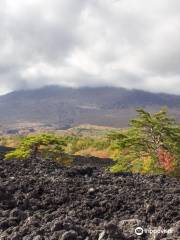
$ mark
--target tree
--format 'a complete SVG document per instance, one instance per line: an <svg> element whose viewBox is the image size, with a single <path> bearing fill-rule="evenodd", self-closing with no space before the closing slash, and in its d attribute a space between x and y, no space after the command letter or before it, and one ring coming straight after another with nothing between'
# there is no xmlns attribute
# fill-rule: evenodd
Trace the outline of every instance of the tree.
<svg viewBox="0 0 180 240"><path fill-rule="evenodd" d="M138 109L138 118L131 121L129 130L127 132L123 133L117 135L117 139L114 134L113 136L114 140L118 146L121 150L121 154L120 158L112 169L113 171L117 171L122 168L122 166L128 165L128 169L126 170L156 173L160 173L164 172L173 173L179 168L180 148L180 126L176 124L175 120L168 116L166 110L164 109L154 114L151 114L142 109Z"/></svg>
<svg viewBox="0 0 180 240"><path fill-rule="evenodd" d="M25 137L21 142L18 148L10 153L6 154L5 159L13 159L11 158L20 159L29 159L31 158L36 159L37 157L41 157L45 159L51 159L60 161L64 163L70 163L70 159L68 159L65 153L64 149L66 145L67 145L65 140L61 137L53 134L44 133L42 134L41 134L30 136Z"/></svg>

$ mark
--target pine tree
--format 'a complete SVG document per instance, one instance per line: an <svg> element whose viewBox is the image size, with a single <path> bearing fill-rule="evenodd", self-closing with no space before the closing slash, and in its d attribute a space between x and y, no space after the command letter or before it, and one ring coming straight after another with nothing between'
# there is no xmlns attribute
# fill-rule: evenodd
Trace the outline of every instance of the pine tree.
<svg viewBox="0 0 180 240"><path fill-rule="evenodd" d="M46 159L52 159L58 161L59 161L65 164L69 164L72 160L66 156L64 149L67 144L65 140L61 137L53 134L44 133L42 134L41 134L30 136L25 137L20 144L18 148L13 151L7 154L6 153L5 159L14 159L12 158L19 159L28 159L32 158L35 159L39 157Z"/></svg>
<svg viewBox="0 0 180 240"><path fill-rule="evenodd" d="M128 166L127 170L134 171L157 173L167 172L172 173L176 175L180 174L179 171L180 149L180 127L176 124L175 120L167 115L167 111L164 109L154 114L151 114L142 109L137 109L138 118L131 121L129 130L127 132L117 135L116 142L121 150L122 154L116 164L112 169L114 171L118 171L118 169L122 169L122 165L124 166Z"/></svg>

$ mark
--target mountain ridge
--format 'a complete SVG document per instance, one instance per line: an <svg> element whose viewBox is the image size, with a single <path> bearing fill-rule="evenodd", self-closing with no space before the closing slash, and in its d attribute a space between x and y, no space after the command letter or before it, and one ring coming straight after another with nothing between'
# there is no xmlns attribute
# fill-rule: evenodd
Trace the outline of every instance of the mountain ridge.
<svg viewBox="0 0 180 240"><path fill-rule="evenodd" d="M63 128L75 126L79 124L92 124L116 127L124 127L128 125L128 120L135 116L135 109L138 107L142 107L152 112L157 111L162 107L166 106L170 109L170 114L174 115L179 122L180 118L180 95L169 94L165 93L153 93L135 89L129 90L124 88L106 87L92 87L74 88L62 87L54 85L32 90L22 90L16 91L0 96L0 124L7 123L14 123L23 121L36 122L47 124L52 124L59 128Z"/></svg>

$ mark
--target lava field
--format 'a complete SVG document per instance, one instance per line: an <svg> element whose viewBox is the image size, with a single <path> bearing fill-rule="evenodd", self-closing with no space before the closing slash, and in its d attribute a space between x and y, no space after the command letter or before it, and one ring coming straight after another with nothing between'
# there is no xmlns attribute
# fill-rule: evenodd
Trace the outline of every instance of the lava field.
<svg viewBox="0 0 180 240"><path fill-rule="evenodd" d="M170 240L180 239L179 231L180 225L180 219L178 211L180 192L178 179L165 176L145 176L138 174L123 173L115 174L109 173L106 169L107 161L94 158L77 158L73 166L68 168L62 167L56 162L38 159L24 161L18 160L6 160L0 159L0 240L131 240L135 239L162 240ZM137 227L141 227L143 231L142 235L138 235L134 232Z"/></svg>

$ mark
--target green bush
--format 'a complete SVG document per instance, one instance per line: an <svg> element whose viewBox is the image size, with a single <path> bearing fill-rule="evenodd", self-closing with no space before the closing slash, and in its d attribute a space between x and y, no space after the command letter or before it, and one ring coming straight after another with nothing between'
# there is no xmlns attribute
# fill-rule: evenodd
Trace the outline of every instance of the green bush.
<svg viewBox="0 0 180 240"><path fill-rule="evenodd" d="M5 159L14 159L12 158L19 159L25 159L41 157L45 159L51 159L63 162L68 164L70 163L70 159L66 156L65 151L65 147L67 144L65 140L61 137L53 134L44 133L42 134L24 137L21 142L19 146L13 151L6 154Z"/></svg>

